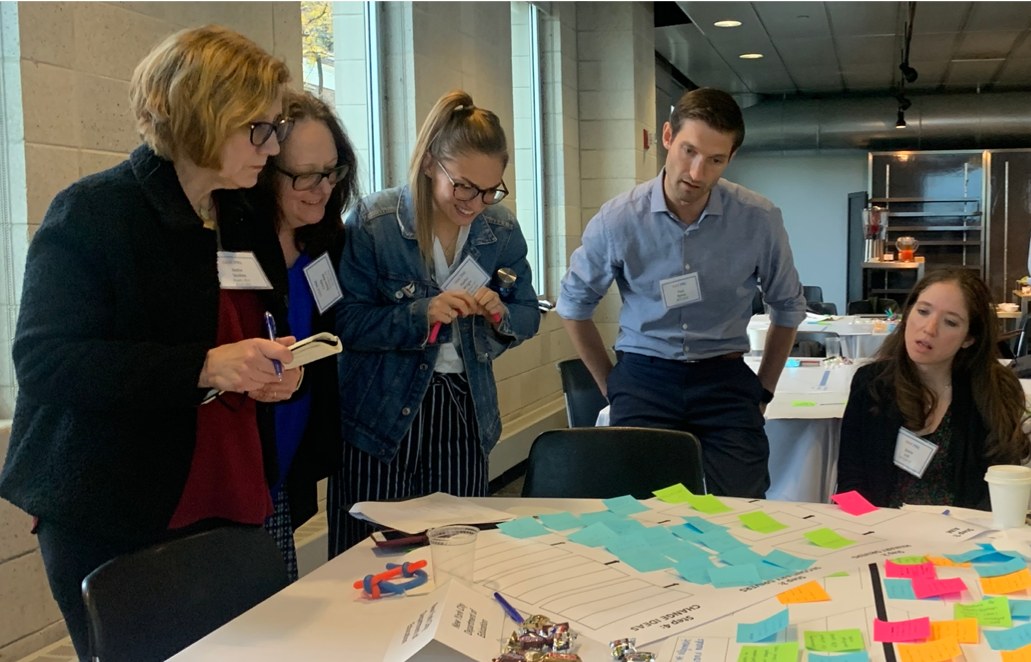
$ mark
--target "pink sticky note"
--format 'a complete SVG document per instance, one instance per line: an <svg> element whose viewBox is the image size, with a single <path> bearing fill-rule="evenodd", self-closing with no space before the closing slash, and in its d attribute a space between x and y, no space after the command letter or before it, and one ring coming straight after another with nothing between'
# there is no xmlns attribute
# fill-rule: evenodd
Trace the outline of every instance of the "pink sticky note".
<svg viewBox="0 0 1031 662"><path fill-rule="evenodd" d="M853 516L857 516L878 510L869 501L855 490L830 496L845 512Z"/></svg>
<svg viewBox="0 0 1031 662"><path fill-rule="evenodd" d="M907 565L897 564L889 560L885 560L886 578L918 578L937 579L935 568L933 564L929 562L921 564Z"/></svg>
<svg viewBox="0 0 1031 662"><path fill-rule="evenodd" d="M962 579L958 578L942 579L931 579L923 577L916 577L911 579L914 595L919 599L956 594L958 594L968 589Z"/></svg>
<svg viewBox="0 0 1031 662"><path fill-rule="evenodd" d="M922 618L890 622L874 619L874 642L909 642L927 639L931 636L930 620L927 616Z"/></svg>

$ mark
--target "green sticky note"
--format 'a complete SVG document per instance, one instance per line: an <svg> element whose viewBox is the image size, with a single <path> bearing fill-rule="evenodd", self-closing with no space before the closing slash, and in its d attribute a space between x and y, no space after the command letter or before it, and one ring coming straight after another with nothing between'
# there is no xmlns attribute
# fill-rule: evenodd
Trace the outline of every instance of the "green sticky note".
<svg viewBox="0 0 1031 662"><path fill-rule="evenodd" d="M797 662L798 656L798 642L793 642L764 645L743 645L736 662Z"/></svg>
<svg viewBox="0 0 1031 662"><path fill-rule="evenodd" d="M907 556L905 557L900 557L895 559L891 559L893 563L900 565L920 565L928 562L926 556Z"/></svg>
<svg viewBox="0 0 1031 662"><path fill-rule="evenodd" d="M792 401L792 407L815 407L816 403L812 401Z"/></svg>
<svg viewBox="0 0 1031 662"><path fill-rule="evenodd" d="M710 494L708 495L693 495L686 500L694 509L707 514L715 514L727 512L731 512L732 509L719 500L716 496Z"/></svg>
<svg viewBox="0 0 1031 662"><path fill-rule="evenodd" d="M832 631L805 631L804 636L806 650L821 652L848 652L866 650L861 629L845 629Z"/></svg>
<svg viewBox="0 0 1031 662"><path fill-rule="evenodd" d="M788 526L779 522L766 513L760 511L751 513L742 514L738 516L742 523L751 530L766 534L787 528Z"/></svg>
<svg viewBox="0 0 1031 662"><path fill-rule="evenodd" d="M965 618L977 618L979 626L1003 627L1007 628L1012 627L1012 622L1008 599L1005 595L996 597L987 598L978 602L969 604L954 604L954 619L959 620Z"/></svg>
<svg viewBox="0 0 1031 662"><path fill-rule="evenodd" d="M695 496L681 483L676 484L659 490L653 491L653 494L662 501L667 503L676 504L689 502L689 498Z"/></svg>
<svg viewBox="0 0 1031 662"><path fill-rule="evenodd" d="M843 537L829 528L822 528L814 531L804 533L804 536L813 543L824 548L834 549L838 549L855 543L855 541Z"/></svg>
<svg viewBox="0 0 1031 662"><path fill-rule="evenodd" d="M832 577L845 577L849 576L849 572L840 571L842 572L838 572L825 576L829 578Z"/></svg>

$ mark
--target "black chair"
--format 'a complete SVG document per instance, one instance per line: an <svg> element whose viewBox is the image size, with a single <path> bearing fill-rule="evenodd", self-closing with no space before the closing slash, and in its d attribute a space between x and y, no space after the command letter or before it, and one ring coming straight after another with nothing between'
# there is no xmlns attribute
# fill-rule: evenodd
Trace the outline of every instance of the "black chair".
<svg viewBox="0 0 1031 662"><path fill-rule="evenodd" d="M288 580L284 560L273 539L262 527L227 526L158 545L109 561L92 572L83 580L82 591L89 622L90 642L93 659L102 662L158 662L170 657L287 586Z"/></svg>
<svg viewBox="0 0 1031 662"><path fill-rule="evenodd" d="M823 302L822 288L819 286L803 286L803 293L804 297L808 303L819 303Z"/></svg>
<svg viewBox="0 0 1031 662"><path fill-rule="evenodd" d="M761 289L757 287L752 303L752 315L764 314L765 310L764 299Z"/></svg>
<svg viewBox="0 0 1031 662"><path fill-rule="evenodd" d="M892 299L876 297L863 300L849 302L847 308L847 315L872 315L883 314L886 310L892 312L899 312L899 306L897 302Z"/></svg>
<svg viewBox="0 0 1031 662"><path fill-rule="evenodd" d="M1004 357L1011 358L1019 358L1027 356L1031 353L1031 347L1028 346L1031 341L1031 315L1024 314L1020 319L1016 330L999 334L1000 346ZM1005 348L1002 343L1007 343Z"/></svg>
<svg viewBox="0 0 1031 662"><path fill-rule="evenodd" d="M807 311L822 315L837 315L837 311L836 304L827 302L807 302Z"/></svg>
<svg viewBox="0 0 1031 662"><path fill-rule="evenodd" d="M827 332L803 332L799 331L796 335L795 343L791 351L790 356L795 357L826 357L826 339L829 337L835 337L839 334Z"/></svg>
<svg viewBox="0 0 1031 662"><path fill-rule="evenodd" d="M538 436L530 449L522 493L522 497L568 498L610 498L629 494L637 498L650 498L654 491L680 482L697 495L704 493L704 476L700 441L692 434L678 431L623 427L602 427L546 431Z"/></svg>
<svg viewBox="0 0 1031 662"><path fill-rule="evenodd" d="M602 394L590 372L579 358L558 362L557 367L561 374L562 387L565 397L568 424L570 428L579 427L594 427L600 410L609 404Z"/></svg>

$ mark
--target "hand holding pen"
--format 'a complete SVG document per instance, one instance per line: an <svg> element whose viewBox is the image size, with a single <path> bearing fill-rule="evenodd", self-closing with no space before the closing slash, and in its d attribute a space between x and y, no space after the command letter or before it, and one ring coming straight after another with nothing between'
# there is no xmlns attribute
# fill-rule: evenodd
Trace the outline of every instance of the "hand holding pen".
<svg viewBox="0 0 1031 662"><path fill-rule="evenodd" d="M264 314L264 319L265 325L270 341L275 342L276 340L276 325L274 317L267 310ZM282 363L277 359L272 358L272 361L274 369L279 381L282 381Z"/></svg>

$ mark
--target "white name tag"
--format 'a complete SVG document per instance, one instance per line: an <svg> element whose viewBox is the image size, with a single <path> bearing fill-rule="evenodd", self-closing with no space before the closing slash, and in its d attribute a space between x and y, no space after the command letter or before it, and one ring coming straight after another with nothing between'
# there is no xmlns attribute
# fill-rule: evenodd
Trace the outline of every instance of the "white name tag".
<svg viewBox="0 0 1031 662"><path fill-rule="evenodd" d="M260 265L253 252L239 252L219 251L217 255L217 267L220 285L221 289L234 290L268 290L273 288Z"/></svg>
<svg viewBox="0 0 1031 662"><path fill-rule="evenodd" d="M489 283L490 277L471 256L467 256L458 267L441 286L442 291L465 291L474 296L478 290Z"/></svg>
<svg viewBox="0 0 1031 662"><path fill-rule="evenodd" d="M667 309L674 308L702 301L698 273L692 273L683 276L661 280L660 284L664 304Z"/></svg>
<svg viewBox="0 0 1031 662"><path fill-rule="evenodd" d="M323 314L342 298L342 293L337 276L333 269L328 253L324 253L306 266L303 270L320 315Z"/></svg>
<svg viewBox="0 0 1031 662"><path fill-rule="evenodd" d="M905 428L900 428L897 439L894 457L894 464L905 471L918 478L922 478L933 457L938 450L938 446L922 438Z"/></svg>

